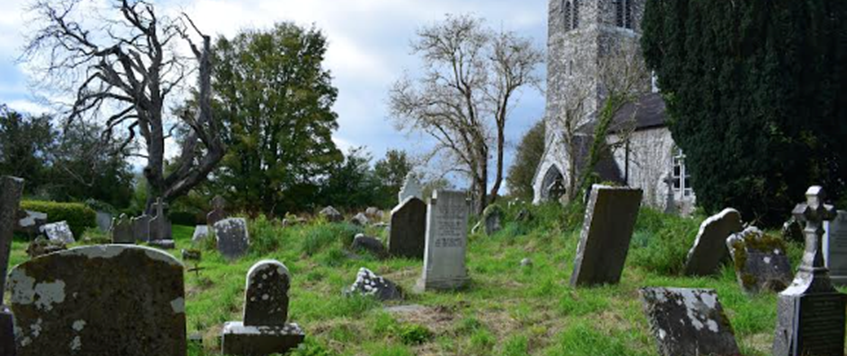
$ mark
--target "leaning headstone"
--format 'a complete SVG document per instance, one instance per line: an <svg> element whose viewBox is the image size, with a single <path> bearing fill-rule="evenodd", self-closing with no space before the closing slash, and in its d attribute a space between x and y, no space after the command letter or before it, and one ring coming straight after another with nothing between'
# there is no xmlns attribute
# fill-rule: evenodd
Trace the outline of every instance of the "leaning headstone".
<svg viewBox="0 0 847 356"><path fill-rule="evenodd" d="M832 283L838 286L847 286L847 211L839 210L836 218L830 222L829 221L826 237L824 241L824 254L826 265L830 272Z"/></svg>
<svg viewBox="0 0 847 356"><path fill-rule="evenodd" d="M201 242L207 238L209 234L209 227L206 225L197 225L194 230L192 238L192 242L197 243Z"/></svg>
<svg viewBox="0 0 847 356"><path fill-rule="evenodd" d="M159 244L160 245L167 245L172 243L172 225L167 215L168 205L162 201L159 197L153 207L156 215L150 219L150 242Z"/></svg>
<svg viewBox="0 0 847 356"><path fill-rule="evenodd" d="M721 356L736 356L740 354L731 325L714 290L675 288L642 288L640 292L647 318L659 349L659 354L663 356L698 356L702 355Z"/></svg>
<svg viewBox="0 0 847 356"><path fill-rule="evenodd" d="M789 259L786 253L786 246L784 240L766 234L755 227L749 227L743 231L730 236L726 241L726 245L730 252L734 265L738 282L744 291L749 294L756 294L764 291L781 292L792 282L793 274Z"/></svg>
<svg viewBox="0 0 847 356"><path fill-rule="evenodd" d="M483 213L483 217L482 222L484 225L484 230L486 235L490 236L498 232L502 229L502 225L505 218L505 214L503 210L497 204L494 204L487 206Z"/></svg>
<svg viewBox="0 0 847 356"><path fill-rule="evenodd" d="M389 254L395 256L416 259L423 259L425 250L425 243L427 206L422 200L415 197L409 197L391 211L388 246Z"/></svg>
<svg viewBox="0 0 847 356"><path fill-rule="evenodd" d="M207 226L214 226L217 222L227 218L228 216L225 209L226 207L226 202L224 198L220 196L216 196L212 199L211 203L213 210L207 214L206 218Z"/></svg>
<svg viewBox="0 0 847 356"><path fill-rule="evenodd" d="M423 195L421 183L413 172L409 172L406 177L403 185L400 190L398 194L398 203L402 204L404 201L410 197L414 197L418 199L423 200Z"/></svg>
<svg viewBox="0 0 847 356"><path fill-rule="evenodd" d="M627 255L634 227L642 199L642 193L640 189L623 188L595 185L592 188L586 210L585 217L574 263L574 268L570 281L571 286L586 286L602 284L615 284L619 282Z"/></svg>
<svg viewBox="0 0 847 356"><path fill-rule="evenodd" d="M217 222L214 226L215 236L217 240L217 246L219 251L226 259L231 260L237 259L243 256L247 253L249 245L249 234L246 220L242 218L229 218Z"/></svg>
<svg viewBox="0 0 847 356"><path fill-rule="evenodd" d="M742 229L741 215L737 210L729 208L716 215L710 217L701 223L696 239L692 248L689 250L687 260L684 269L684 275L689 276L705 276L715 274L720 270L721 262L729 257L726 245L726 239L731 235L740 232Z"/></svg>
<svg viewBox="0 0 847 356"><path fill-rule="evenodd" d="M232 355L256 355L283 354L296 347L305 340L305 334L297 324L287 322L289 303L288 291L291 285L291 279L288 269L280 262L273 260L265 260L257 263L248 271L243 321L233 321L225 323L222 333L222 348L223 354Z"/></svg>
<svg viewBox="0 0 847 356"><path fill-rule="evenodd" d="M339 222L343 220L343 215L337 210L331 206L329 206L319 211L319 215L324 217L327 221L332 222Z"/></svg>
<svg viewBox="0 0 847 356"><path fill-rule="evenodd" d="M186 327L183 273L183 265L169 254L150 248L132 245L100 245L76 248L40 257L17 266L9 275L9 286L15 319L18 356L67 355L186 356Z"/></svg>
<svg viewBox="0 0 847 356"><path fill-rule="evenodd" d="M146 242L151 241L150 234L150 217L145 214L141 214L143 215L133 218L132 217L133 235L136 242Z"/></svg>
<svg viewBox="0 0 847 356"><path fill-rule="evenodd" d="M21 210L16 218L18 221L15 228L15 232L23 233L29 236L39 235L41 226L47 224L48 218L48 214L40 212L27 210Z"/></svg>
<svg viewBox="0 0 847 356"><path fill-rule="evenodd" d="M59 222L43 225L40 229L43 234L47 236L47 238L51 240L60 241L66 244L71 244L75 242L73 234L69 226L66 221Z"/></svg>
<svg viewBox="0 0 847 356"><path fill-rule="evenodd" d="M133 225L131 220L126 215L122 214L121 216L114 220L111 224L110 232L113 243L118 244L133 244L135 240L133 232Z"/></svg>
<svg viewBox="0 0 847 356"><path fill-rule="evenodd" d="M18 215L19 203L22 195L24 183L22 179L6 176L0 177L0 356L15 356L15 344L13 315L3 303L8 268L12 246L13 234L18 221Z"/></svg>
<svg viewBox="0 0 847 356"><path fill-rule="evenodd" d="M376 297L379 301L395 300L399 300L403 299L403 295L401 289L393 282L383 277L377 275L369 269L363 267L358 271L356 280L346 293L349 294L356 294Z"/></svg>
<svg viewBox="0 0 847 356"><path fill-rule="evenodd" d="M423 274L417 285L417 289L421 291L436 290L451 290L465 287L469 280L465 262L467 247L467 227L469 208L469 203L466 192L435 190L430 200L427 215L426 240Z"/></svg>
<svg viewBox="0 0 847 356"><path fill-rule="evenodd" d="M112 222L113 218L112 214L102 211L96 211L96 223L100 231L105 232L109 231L111 227Z"/></svg>
<svg viewBox="0 0 847 356"><path fill-rule="evenodd" d="M806 248L801 265L791 285L779 295L777 325L774 339L773 356L843 356L845 343L845 318L847 318L847 295L840 293L832 286L827 269L824 264L822 245L824 221L831 221L837 213L833 207L824 203L826 197L822 188L814 185L806 193L807 203L799 204L793 211L793 215L805 224Z"/></svg>
<svg viewBox="0 0 847 356"><path fill-rule="evenodd" d="M379 258L383 258L387 257L388 253L381 241L375 238L366 236L360 233L355 236L353 241L351 245L351 250L356 251L365 251L369 252L375 256Z"/></svg>

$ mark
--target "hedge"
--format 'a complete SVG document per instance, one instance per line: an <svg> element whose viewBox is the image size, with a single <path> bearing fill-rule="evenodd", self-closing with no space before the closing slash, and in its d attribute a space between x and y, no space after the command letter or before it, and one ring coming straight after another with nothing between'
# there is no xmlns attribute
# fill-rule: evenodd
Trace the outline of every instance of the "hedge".
<svg viewBox="0 0 847 356"><path fill-rule="evenodd" d="M47 201L22 201L20 205L20 210L28 210L46 213L49 223L62 221L66 221L77 239L81 237L86 228L92 227L96 227L96 212L82 203L62 203Z"/></svg>

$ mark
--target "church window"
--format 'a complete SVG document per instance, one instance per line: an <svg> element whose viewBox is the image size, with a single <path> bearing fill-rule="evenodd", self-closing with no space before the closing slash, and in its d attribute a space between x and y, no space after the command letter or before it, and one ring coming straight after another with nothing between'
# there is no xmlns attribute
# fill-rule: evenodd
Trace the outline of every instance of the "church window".
<svg viewBox="0 0 847 356"><path fill-rule="evenodd" d="M686 169L685 160L685 156L679 147L674 150L673 162L672 183L675 194L679 194L687 198L693 196L693 190L690 183L690 177Z"/></svg>
<svg viewBox="0 0 847 356"><path fill-rule="evenodd" d="M580 4L579 0L573 0L573 10L572 29L575 29L579 27L579 23L580 17L579 12Z"/></svg>
<svg viewBox="0 0 847 356"><path fill-rule="evenodd" d="M563 0L563 25L565 29L565 31L569 31L571 28L571 18L572 14L571 9L571 4L570 0Z"/></svg>
<svg viewBox="0 0 847 356"><path fill-rule="evenodd" d="M614 7L615 13L615 24L620 27L631 29L633 28L632 11L632 4L633 0L613 0Z"/></svg>

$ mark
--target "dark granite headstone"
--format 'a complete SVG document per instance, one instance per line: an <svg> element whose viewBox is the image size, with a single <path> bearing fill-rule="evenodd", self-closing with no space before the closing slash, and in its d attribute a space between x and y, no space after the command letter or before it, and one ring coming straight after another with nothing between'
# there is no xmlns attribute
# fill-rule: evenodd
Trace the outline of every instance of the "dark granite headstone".
<svg viewBox="0 0 847 356"><path fill-rule="evenodd" d="M133 233L136 242L146 242L151 241L150 234L150 217L146 213L132 219Z"/></svg>
<svg viewBox="0 0 847 356"><path fill-rule="evenodd" d="M162 240L172 240L172 225L167 215L168 207L167 203L164 203L160 197L153 207L155 214L157 214L150 219L149 229L150 237L150 242Z"/></svg>
<svg viewBox="0 0 847 356"><path fill-rule="evenodd" d="M331 206L329 206L319 211L319 215L323 217L330 222L339 222L344 219L343 215L337 210Z"/></svg>
<svg viewBox="0 0 847 356"><path fill-rule="evenodd" d="M572 273L570 281L571 286L586 286L602 284L615 284L619 282L628 251L635 223L641 203L642 193L640 189L621 188L598 185L594 185L591 191Z"/></svg>
<svg viewBox="0 0 847 356"><path fill-rule="evenodd" d="M426 227L426 220L427 208L424 202L416 197L410 196L391 211L391 216L389 233L388 248L390 255L395 256L416 259L422 259L424 255Z"/></svg>
<svg viewBox="0 0 847 356"><path fill-rule="evenodd" d="M19 203L22 195L24 183L22 179L6 176L0 177L0 356L15 356L15 351L14 344L15 344L12 313L3 305L6 279L11 251L14 230L19 220L18 215Z"/></svg>
<svg viewBox="0 0 847 356"><path fill-rule="evenodd" d="M383 277L377 275L373 272L363 266L358 272L356 280L346 293L349 294L358 294L368 296L372 296L382 301L393 300L399 300L403 299L403 295L401 289L393 282Z"/></svg>
<svg viewBox="0 0 847 356"><path fill-rule="evenodd" d="M388 253L383 244L380 240L375 238L366 236L363 234L357 234L354 238L354 240L351 245L351 250L356 251L365 251L369 252L375 256L379 258L383 258L387 257Z"/></svg>
<svg viewBox="0 0 847 356"><path fill-rule="evenodd" d="M289 301L288 292L291 282L291 278L287 268L280 262L271 260L257 262L250 270L247 276L247 289L245 295L244 320L240 322L234 321L225 323L222 333L222 350L225 355L266 355L278 353L283 354L296 347L305 340L305 335L298 325L293 323L287 323Z"/></svg>
<svg viewBox="0 0 847 356"><path fill-rule="evenodd" d="M226 259L231 260L237 259L243 256L247 253L249 246L249 236L246 219L240 218L229 218L217 222L214 226L215 236L217 240L217 246L219 251Z"/></svg>
<svg viewBox="0 0 847 356"><path fill-rule="evenodd" d="M52 223L41 226L40 230L48 239L56 241L60 241L66 244L70 244L75 243L74 236L69 226L66 221L59 221L61 222Z"/></svg>
<svg viewBox="0 0 847 356"><path fill-rule="evenodd" d="M17 349L20 356L67 355L186 356L186 323L184 305L183 265L170 255L154 249L132 245L101 245L81 247L43 256L19 265L11 272L9 282L13 312L15 316Z"/></svg>
<svg viewBox="0 0 847 356"><path fill-rule="evenodd" d="M840 293L832 286L827 269L824 264L822 241L824 232L823 223L836 217L835 209L825 203L825 193L820 186L812 186L806 193L807 202L794 208L793 214L797 219L805 224L806 247L801 265L791 285L779 295L777 325L774 339L773 356L844 356L845 323L847 306L847 295Z"/></svg>
<svg viewBox="0 0 847 356"><path fill-rule="evenodd" d="M126 215L122 214L119 218L114 219L111 225L110 231L113 243L118 244L131 244L135 243L135 238L133 232L133 225L131 220Z"/></svg>
<svg viewBox="0 0 847 356"><path fill-rule="evenodd" d="M714 290L710 290L675 288L643 288L640 292L651 330L656 340L660 356L698 356L702 355L721 356L739 356L740 352L737 345L732 328Z"/></svg>
<svg viewBox="0 0 847 356"><path fill-rule="evenodd" d="M213 210L207 214L206 218L207 226L214 226L217 222L227 218L228 216L226 210L226 200L220 196L216 196L212 199L211 203Z"/></svg>
<svg viewBox="0 0 847 356"><path fill-rule="evenodd" d="M684 269L684 275L689 276L705 276L715 274L719 272L722 261L726 259L728 255L726 244L726 240L729 236L742 230L741 214L736 210L729 208L716 215L710 217L701 223L696 239L693 246L689 251L686 263Z"/></svg>
<svg viewBox="0 0 847 356"><path fill-rule="evenodd" d="M754 294L764 291L780 292L791 284L793 276L789 258L786 253L786 246L783 240L766 234L754 227L750 227L741 232L730 236L726 241L726 245L730 252L733 260L738 282L747 294Z"/></svg>

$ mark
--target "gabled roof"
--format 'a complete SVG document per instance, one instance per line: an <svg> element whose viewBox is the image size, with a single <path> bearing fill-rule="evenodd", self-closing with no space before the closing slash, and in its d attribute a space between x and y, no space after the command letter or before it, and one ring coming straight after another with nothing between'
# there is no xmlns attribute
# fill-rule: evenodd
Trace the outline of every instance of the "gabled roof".
<svg viewBox="0 0 847 356"><path fill-rule="evenodd" d="M636 101L625 105L616 113L612 130L617 131L624 127L633 128L629 125L635 125L634 129L637 131L654 128L663 127L667 126L666 119L666 105L660 94L656 93L651 93L641 97Z"/></svg>

